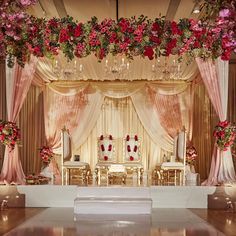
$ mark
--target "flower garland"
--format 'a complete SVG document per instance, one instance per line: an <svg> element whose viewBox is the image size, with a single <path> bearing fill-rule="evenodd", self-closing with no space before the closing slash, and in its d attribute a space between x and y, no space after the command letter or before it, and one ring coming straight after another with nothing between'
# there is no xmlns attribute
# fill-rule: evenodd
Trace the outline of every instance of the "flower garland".
<svg viewBox="0 0 236 236"><path fill-rule="evenodd" d="M193 165L195 161L197 156L197 152L194 146L191 145L187 147L186 150L186 161L189 165Z"/></svg>
<svg viewBox="0 0 236 236"><path fill-rule="evenodd" d="M229 150L227 149L233 145L234 145L236 138L236 127L232 125L226 120L222 122L219 122L217 126L216 126L213 134L216 138L216 143L218 148L224 151Z"/></svg>
<svg viewBox="0 0 236 236"><path fill-rule="evenodd" d="M16 125L16 123L12 122L11 122L0 120L0 141L2 144L8 146L12 151L14 148L16 143L20 141L20 130Z"/></svg>
<svg viewBox="0 0 236 236"><path fill-rule="evenodd" d="M138 148L138 136L136 135L135 134L134 138L131 138L128 134L126 137L126 145L128 146L126 146L129 157L130 162L131 161L134 161L135 158L133 157L136 155ZM131 150L131 145L127 143L131 140L133 139L135 142L132 149Z"/></svg>
<svg viewBox="0 0 236 236"><path fill-rule="evenodd" d="M54 155L53 151L51 150L53 149L47 146L44 146L40 148L40 157L43 162L43 163L48 164L50 163Z"/></svg>
<svg viewBox="0 0 236 236"><path fill-rule="evenodd" d="M25 9L36 2L36 0L17 0L15 1L5 0L1 7L0 30L0 56L8 56L8 65L13 67L14 57L20 65L24 66L31 54L40 57L55 57L61 50L67 59L71 60L75 57L81 58L93 54L101 61L105 57L109 54L116 55L121 54L132 60L135 56L147 57L151 60L160 56L178 55L180 57L185 54L191 57L200 57L205 58L209 57L216 58L220 56L224 60L229 60L231 52L236 50L235 24L236 12L233 0L219 0L215 1L219 5L216 19L211 21L207 20L180 19L179 22L173 21L167 21L163 17L152 20L144 16L128 18L121 18L117 21L110 19L106 19L99 23L95 16L90 21L83 23L75 21L72 17L46 19L33 17L25 13ZM206 0L205 3L209 8L213 0ZM227 2L232 4L223 5Z"/></svg>
<svg viewBox="0 0 236 236"><path fill-rule="evenodd" d="M107 146L106 144L107 148L107 149L106 151L105 144L102 142L101 146L100 144L100 149L102 152L103 159L106 161L108 160L110 155L112 151L113 146L112 145L110 142ZM112 135L109 135L108 138L108 140L112 142L113 138ZM103 135L100 136L100 141L104 141L105 140Z"/></svg>

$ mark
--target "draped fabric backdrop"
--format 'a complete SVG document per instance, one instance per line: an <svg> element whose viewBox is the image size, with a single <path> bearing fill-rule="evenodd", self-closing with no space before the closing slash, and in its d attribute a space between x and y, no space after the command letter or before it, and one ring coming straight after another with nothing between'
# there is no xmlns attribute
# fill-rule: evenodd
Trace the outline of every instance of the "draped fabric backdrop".
<svg viewBox="0 0 236 236"><path fill-rule="evenodd" d="M5 120L7 120L6 101L6 73L5 60L0 59L0 119ZM4 153L5 149L4 145L1 145L0 143L0 170L3 162Z"/></svg>
<svg viewBox="0 0 236 236"><path fill-rule="evenodd" d="M220 121L224 121L227 117L228 95L228 62L225 62L220 59L218 59L214 62L211 60L204 61L200 58L196 58L197 63L203 80L208 92L211 101L219 117ZM202 184L209 185L215 185L219 183L223 183L232 182L236 181L235 171L234 169L230 147L225 151L221 151L216 145L214 146L212 159L210 173L207 180Z"/></svg>
<svg viewBox="0 0 236 236"><path fill-rule="evenodd" d="M45 137L44 119L43 102L43 94L40 88L33 85L31 85L26 98L19 115L19 127L21 131L21 139L22 145L19 149L20 154L20 158L24 172L24 173L28 174L32 174L32 173L36 174L40 172L41 166L41 160L39 156L39 148L46 144Z"/></svg>
<svg viewBox="0 0 236 236"><path fill-rule="evenodd" d="M85 142L80 146L75 149L75 153L81 155L81 160L90 163L92 170L98 161L98 154L97 156L98 149L97 145L98 137L102 134L111 134L115 141L115 159L120 162L124 162L124 148L123 150L124 139L127 134L132 135L138 135L141 144L140 151L142 157L142 161L145 169L149 169L153 168L156 164L160 162L161 158L163 155L161 148L155 144L146 131L140 121L130 97L122 98L120 99L105 97L98 119L96 123Z"/></svg>
<svg viewBox="0 0 236 236"><path fill-rule="evenodd" d="M7 108L8 120L12 122L17 122L17 117L23 104L25 98L29 89L33 76L36 67L37 59L33 57L30 62L26 64L24 68L22 68L16 63L13 69L7 68L6 76L7 94ZM18 145L15 145L15 150L10 150L7 146L6 148L3 165L1 173L1 180L7 183L17 183L21 184L24 183L24 174L19 157Z"/></svg>

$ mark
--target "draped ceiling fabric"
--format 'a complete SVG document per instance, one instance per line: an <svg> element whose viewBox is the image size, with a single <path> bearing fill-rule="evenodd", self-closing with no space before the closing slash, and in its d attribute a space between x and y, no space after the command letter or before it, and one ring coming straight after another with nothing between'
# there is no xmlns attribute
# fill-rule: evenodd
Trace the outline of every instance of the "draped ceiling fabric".
<svg viewBox="0 0 236 236"><path fill-rule="evenodd" d="M7 98L7 106L8 120L12 122L16 122L17 118L26 96L30 86L36 68L37 58L32 57L29 63L22 68L16 63L13 69L6 67L6 78L7 84L6 82ZM1 180L8 184L12 183L23 184L24 182L24 174L21 163L19 157L18 145L16 145L14 150L11 151L7 146L5 152L4 160L1 173Z"/></svg>
<svg viewBox="0 0 236 236"><path fill-rule="evenodd" d="M218 58L215 63L211 60L204 61L200 58L196 58L197 63L203 80L208 92L211 101L215 109L215 110L219 117L220 121L223 121L227 119L228 90L228 62L223 61ZM232 158L231 149L229 148L225 151L220 150L215 144L213 152L210 173L208 179L202 184L207 185L216 185L219 183L228 183L235 182L236 180L235 172Z"/></svg>

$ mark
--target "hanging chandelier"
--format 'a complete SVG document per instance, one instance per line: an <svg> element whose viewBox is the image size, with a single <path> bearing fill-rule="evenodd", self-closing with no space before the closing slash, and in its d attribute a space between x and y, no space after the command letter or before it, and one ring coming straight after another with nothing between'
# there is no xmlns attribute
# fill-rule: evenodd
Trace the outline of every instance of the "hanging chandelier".
<svg viewBox="0 0 236 236"><path fill-rule="evenodd" d="M52 71L59 80L76 80L83 79L83 70L84 72L83 64L80 63L75 59L72 61L63 62L59 60L56 59L52 61Z"/></svg>
<svg viewBox="0 0 236 236"><path fill-rule="evenodd" d="M173 58L173 59L165 57L164 59L158 58L155 61L153 65L152 63L152 68L151 68L154 79L160 80L158 79L167 80L177 80L181 78L182 70L182 64L177 59Z"/></svg>
<svg viewBox="0 0 236 236"><path fill-rule="evenodd" d="M110 80L117 79L121 80L126 79L128 78L130 70L130 63L123 57L118 56L108 59L107 60L106 58L104 67L105 77L108 78Z"/></svg>

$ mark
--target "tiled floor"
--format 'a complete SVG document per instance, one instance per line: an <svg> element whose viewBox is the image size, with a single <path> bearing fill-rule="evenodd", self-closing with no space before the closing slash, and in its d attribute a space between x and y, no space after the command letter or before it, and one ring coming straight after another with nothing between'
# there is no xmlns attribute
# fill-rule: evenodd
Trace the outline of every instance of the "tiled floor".
<svg viewBox="0 0 236 236"><path fill-rule="evenodd" d="M198 236L236 235L230 230L225 234L221 232L213 226L214 224L208 224L209 220L207 217L206 210L199 210L197 211L185 209L154 209L152 215L86 215L74 216L72 208L49 208L47 209L41 210L35 215L18 226L6 234L4 236L72 236L76 235L81 236L157 236ZM235 214L231 213L227 213L234 217L230 222L235 225ZM8 214L6 210L4 214Z"/></svg>

